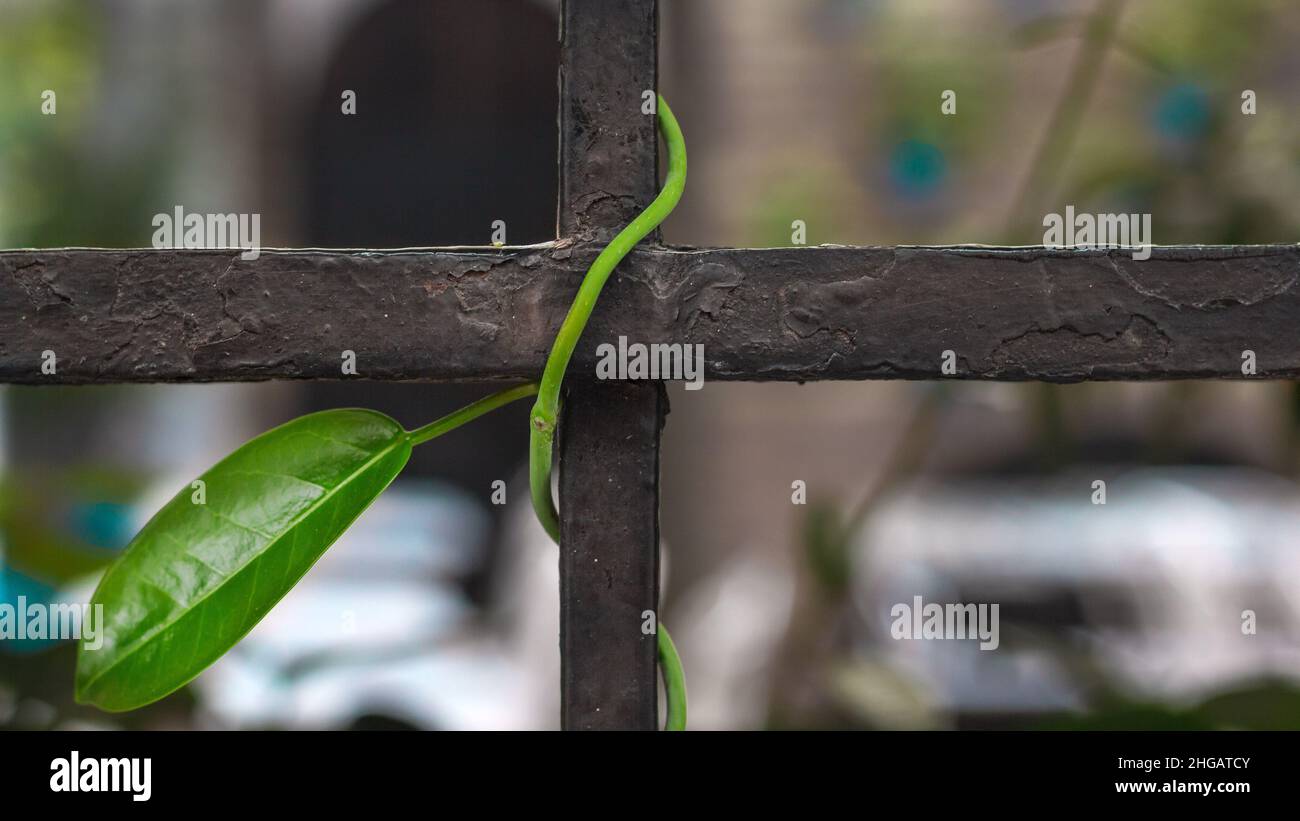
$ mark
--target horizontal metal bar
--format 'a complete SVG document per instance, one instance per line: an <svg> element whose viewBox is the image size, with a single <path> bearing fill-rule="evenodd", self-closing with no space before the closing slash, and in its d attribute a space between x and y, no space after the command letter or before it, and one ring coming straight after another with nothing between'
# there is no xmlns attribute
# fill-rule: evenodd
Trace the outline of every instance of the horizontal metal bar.
<svg viewBox="0 0 1300 821"><path fill-rule="evenodd" d="M864 248L850 247L665 252L658 254L658 274L640 273L657 290L658 324L682 339L704 344L710 379L809 380L941 377L945 350L955 358L955 378L1058 381L1242 377L1243 349L1256 352L1258 378L1300 377L1300 245L1280 246L1174 246L1150 249L1150 259L1134 260L1132 251L977 246Z"/></svg>
<svg viewBox="0 0 1300 821"><path fill-rule="evenodd" d="M569 250L546 244L521 248L413 249L389 252L263 251L256 261L241 260L240 251L68 250L9 251L0 253L0 382L59 383L353 378L458 380L535 376L583 271ZM57 373L42 373L42 351L55 352ZM343 352L355 353L357 377L343 373Z"/></svg>
<svg viewBox="0 0 1300 821"><path fill-rule="evenodd" d="M942 377L943 351L953 351L957 378L1058 380L1241 377L1242 351L1255 351L1258 378L1300 377L1300 246L1281 246L1187 246L1155 248L1149 260L1132 260L1131 252L989 247L806 248L693 250L643 246L623 263L603 294L569 372L593 374L601 342L703 344L707 380L804 380ZM407 250L384 252L264 251L257 261L241 261L238 251L150 251L37 250L0 252L0 382L55 383L343 378L341 352L355 351L359 378L454 381L534 378L597 245L562 242L524 248ZM44 350L57 354L56 373L41 372Z"/></svg>

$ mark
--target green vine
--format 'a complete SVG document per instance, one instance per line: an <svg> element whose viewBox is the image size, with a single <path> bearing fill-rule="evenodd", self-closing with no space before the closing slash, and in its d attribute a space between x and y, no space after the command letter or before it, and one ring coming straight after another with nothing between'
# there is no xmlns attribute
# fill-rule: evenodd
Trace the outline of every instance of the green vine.
<svg viewBox="0 0 1300 821"><path fill-rule="evenodd" d="M593 262L555 339L540 383L530 383L495 393L411 432L383 414L362 409L340 409L301 416L244 444L175 496L147 523L103 575L90 604L103 606L102 644L78 646L76 699L110 711L132 710L157 700L188 683L241 639L289 591L323 553L387 487L407 463L412 449L515 400L537 395L530 426L530 490L534 510L546 532L559 543L559 524L551 492L553 438L560 407L560 389L569 362L602 288L618 263L675 208L685 185L686 159L682 134L662 96L658 100L658 122L668 148L669 168L664 187L656 199L609 243ZM658 651L667 702L666 729L684 729L686 717L685 684L680 661L667 630L657 624Z"/></svg>
<svg viewBox="0 0 1300 821"><path fill-rule="evenodd" d="M560 402L560 389L570 360L602 289L617 264L675 208L684 190L687 164L684 141L679 125L663 97L657 99L658 122L668 149L668 170L663 188L653 202L619 233L600 253L589 269L558 333L547 361L531 417L530 442L530 486L533 508L546 531L558 545L560 538L558 518L552 495L551 479L553 444ZM680 660L668 632L661 624L657 624L658 655L664 683L668 713L665 728L671 730L684 729L686 718L685 686Z"/></svg>

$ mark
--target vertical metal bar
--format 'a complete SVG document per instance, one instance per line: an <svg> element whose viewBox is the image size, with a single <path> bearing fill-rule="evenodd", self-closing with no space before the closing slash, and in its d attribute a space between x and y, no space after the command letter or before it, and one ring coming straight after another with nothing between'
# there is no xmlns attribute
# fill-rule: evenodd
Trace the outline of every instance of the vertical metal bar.
<svg viewBox="0 0 1300 821"><path fill-rule="evenodd" d="M561 11L559 236L610 237L648 205L658 189L656 117L643 113L643 94L657 89L657 42L658 20L656 0L564 0Z"/></svg>
<svg viewBox="0 0 1300 821"><path fill-rule="evenodd" d="M567 729L654 729L657 723L656 636L644 629L658 602L658 514L659 442L666 405L662 384L641 382L578 382L568 388L561 424L560 514L561 518L560 578L561 612L562 726Z"/></svg>
<svg viewBox="0 0 1300 821"><path fill-rule="evenodd" d="M646 613L656 611L658 600L658 517L659 439L667 403L660 383L600 383L592 373L570 373L559 431L562 725L566 729L654 729L657 724L656 639L642 630ZM657 142L654 117L643 113L643 93L657 88L657 4L652 0L564 0L561 12L560 175L559 232L562 237L609 238L652 200L657 189ZM596 310L619 310L605 299Z"/></svg>

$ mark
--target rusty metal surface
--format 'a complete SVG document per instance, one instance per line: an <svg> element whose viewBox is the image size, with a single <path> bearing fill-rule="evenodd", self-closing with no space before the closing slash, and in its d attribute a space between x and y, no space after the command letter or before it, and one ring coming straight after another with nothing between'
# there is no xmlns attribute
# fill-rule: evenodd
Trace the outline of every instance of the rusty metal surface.
<svg viewBox="0 0 1300 821"><path fill-rule="evenodd" d="M1295 246L1158 247L1146 262L1119 251L969 248L638 249L619 269L603 294L569 371L575 376L594 374L596 346L623 335L635 341L704 344L707 380L780 380L938 378L942 350L955 352L959 378L1053 381L1241 376L1241 351L1256 351L1259 379L1300 377L1300 249ZM551 339L599 245L560 243L526 248L381 252L266 251L255 263L239 260L237 251L121 251L49 250L0 252L0 382L35 383L367 378L393 380L530 379L540 374ZM339 364L343 349L357 352L358 377L344 377ZM56 351L57 373L41 373L43 350Z"/></svg>
<svg viewBox="0 0 1300 821"><path fill-rule="evenodd" d="M657 722L656 638L641 631L641 613L658 608L659 437L663 422L663 385L598 383L589 358L570 363L558 445L560 485L561 720L565 729L653 729ZM656 118L642 110L642 94L657 89L657 3L652 0L563 0L561 14L559 235L584 243L565 263L578 262L583 272L605 242L651 203L658 190ZM539 306L568 308L580 279L560 272L536 272ZM630 317L636 301L607 286L596 309L607 321ZM562 311L544 317L538 348L545 351L564 316ZM583 339L585 352L609 330L589 325Z"/></svg>
<svg viewBox="0 0 1300 821"><path fill-rule="evenodd" d="M560 434L561 463L559 492L561 528L560 553L562 724L566 729L655 729L657 721L656 636L643 630L647 611L656 611L658 599L659 489L659 439L668 405L661 382L578 382L567 389Z"/></svg>
<svg viewBox="0 0 1300 821"><path fill-rule="evenodd" d="M564 0L561 11L559 236L609 239L648 205L657 193L657 136L655 116L642 112L643 93L657 90L657 4L652 0Z"/></svg>

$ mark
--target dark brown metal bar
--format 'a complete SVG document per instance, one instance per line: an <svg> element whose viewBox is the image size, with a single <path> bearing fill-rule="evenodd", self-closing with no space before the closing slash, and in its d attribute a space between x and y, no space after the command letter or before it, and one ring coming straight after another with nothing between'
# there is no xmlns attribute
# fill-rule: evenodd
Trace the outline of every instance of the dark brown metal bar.
<svg viewBox="0 0 1300 821"><path fill-rule="evenodd" d="M1242 351L1253 350L1257 361L1256 378L1297 378L1300 368L1300 246L1183 246L1152 249L1150 259L1134 260L1132 251L983 247L806 248L655 251L653 269L637 265L621 285L638 280L659 295L652 340L703 343L709 379L760 380L940 378L942 352L952 350L957 364L955 378L1054 381L1242 377Z"/></svg>
<svg viewBox="0 0 1300 821"><path fill-rule="evenodd" d="M655 636L642 631L643 613L654 613L658 604L658 452L664 410L662 384L597 383L590 359L570 366L559 444L560 458L562 726L567 729L653 729L657 722ZM561 16L559 233L585 243L607 241L651 202L657 191L657 141L653 108L644 102L657 88L657 3L653 0L563 0ZM602 297L600 309L608 332L632 326L636 299ZM626 262L612 278L617 282L631 266ZM591 260L589 247L581 258Z"/></svg>
<svg viewBox="0 0 1300 821"><path fill-rule="evenodd" d="M560 512L562 531L560 563L562 690L562 726L568 729L655 729L657 719L656 638L652 631L658 598L659 491L659 440L667 405L661 382L593 382L575 379L568 387L561 424Z"/></svg>
<svg viewBox="0 0 1300 821"><path fill-rule="evenodd" d="M648 205L657 192L657 137L655 116L643 112L643 95L657 89L657 3L653 0L563 0L561 15L559 236L609 239Z"/></svg>
<svg viewBox="0 0 1300 821"><path fill-rule="evenodd" d="M425 379L534 378L540 373L549 337L562 318L583 271L568 250L550 245L524 248L436 249L425 251L363 252L295 250L263 251L256 261L241 260L239 251L47 250L0 252L0 382L59 383L222 381L311 378ZM346 349L356 353L357 377L342 373L341 356ZM56 373L41 373L41 353L47 349L56 353Z"/></svg>
<svg viewBox="0 0 1300 821"><path fill-rule="evenodd" d="M596 346L624 335L633 342L703 344L709 380L789 380L939 378L941 352L952 349L959 364L954 378L1058 381L1241 377L1241 351L1255 351L1258 378L1300 378L1300 246L1157 247L1145 262L1126 252L974 247L932 248L640 249L621 265L602 296L570 369L575 377L594 374ZM340 351L356 351L360 378L403 380L533 379L541 372L549 344L598 245L562 243L533 248L372 252L264 251L259 261L244 262L232 251L110 251L52 250L0 252L0 383L228 381L295 378L342 379ZM56 373L40 372L42 350L56 351Z"/></svg>

